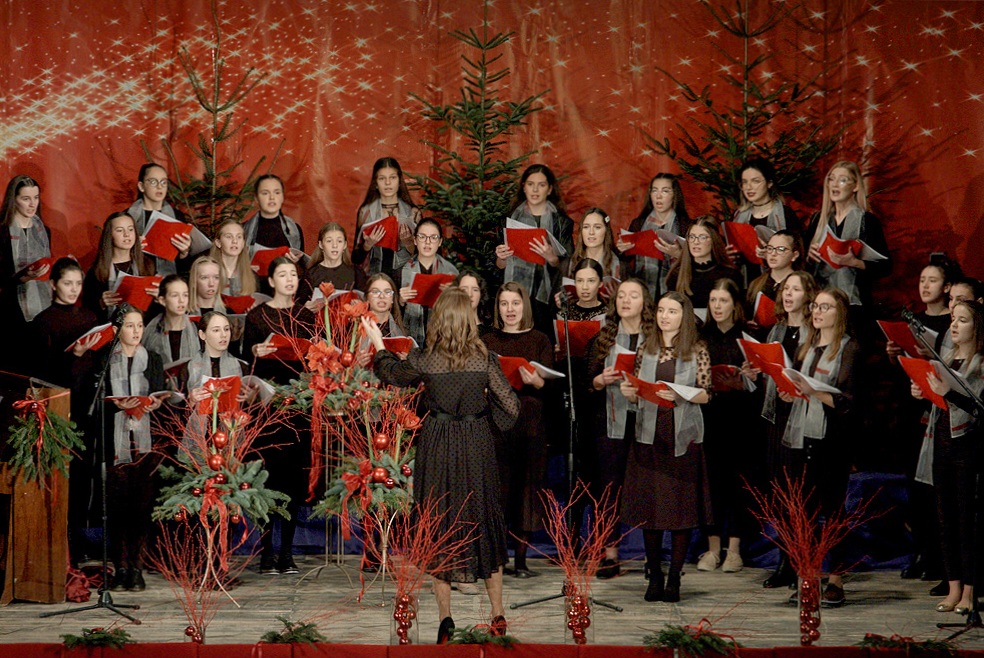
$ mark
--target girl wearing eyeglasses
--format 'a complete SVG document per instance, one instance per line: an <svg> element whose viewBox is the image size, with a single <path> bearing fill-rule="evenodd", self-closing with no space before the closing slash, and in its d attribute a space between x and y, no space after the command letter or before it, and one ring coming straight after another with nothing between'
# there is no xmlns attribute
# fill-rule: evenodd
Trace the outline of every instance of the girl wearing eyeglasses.
<svg viewBox="0 0 984 658"><path fill-rule="evenodd" d="M138 192L136 200L125 212L133 218L138 236L142 236L150 220L152 213L156 211L168 217L186 221L174 208L167 199L169 183L166 170L160 165L150 162L141 166L138 175L137 188ZM189 258L192 244L191 237L177 236L170 241L178 251L178 261ZM154 257L155 271L162 276L177 273L179 268L175 261Z"/></svg>
<svg viewBox="0 0 984 658"><path fill-rule="evenodd" d="M358 211L355 226L356 236L352 259L355 264L363 267L368 275L383 272L393 279L417 250L413 232L421 218L421 212L412 200L401 166L394 157L382 157L374 163L370 182L364 199ZM378 245L385 235L384 229L378 226L367 233L363 231L364 224L395 215L399 225L399 245L396 251Z"/></svg>
<svg viewBox="0 0 984 658"><path fill-rule="evenodd" d="M400 303L404 305L403 312L403 321L408 335L414 338L420 346L424 343L426 329L430 314L430 309L414 302L418 292L410 287L415 274L449 274L457 276L458 272L457 268L438 253L443 239L442 228L438 222L431 218L424 218L417 224L414 234L416 253L402 268L399 281L401 285L399 292Z"/></svg>
<svg viewBox="0 0 984 658"><path fill-rule="evenodd" d="M647 199L640 213L631 223L628 230L632 232L660 229L664 229L680 236L686 236L691 224L678 176L668 173L659 173L649 182ZM667 242L660 239L656 244L666 258L660 259L643 256L622 256L622 271L636 276L645 281L651 293L656 299L669 289L666 283L666 277L673 263L679 260L684 250L678 242ZM631 244L618 240L615 245L622 254L631 248Z"/></svg>
<svg viewBox="0 0 984 658"><path fill-rule="evenodd" d="M774 302L778 301L780 287L785 278L796 270L801 269L805 252L801 236L789 230L779 230L769 240L764 249L766 271L751 282L747 294L748 309L753 309L759 291Z"/></svg>
<svg viewBox="0 0 984 658"><path fill-rule="evenodd" d="M942 409L934 404L931 408L917 476L920 481L933 484L936 490L944 567L948 584L948 595L935 607L938 612L956 612L967 616L974 608L974 574L979 572L979 531L976 524L981 522L973 506L979 505L981 421L972 399L960 388L953 389L946 381L930 374L928 382L932 392L943 397L946 408ZM963 377L971 391L979 398L984 390L984 305L974 301L961 301L953 305L950 332L953 348L944 355L945 362ZM914 398L923 399L928 392L913 383L910 389Z"/></svg>
<svg viewBox="0 0 984 658"><path fill-rule="evenodd" d="M553 314L550 306L552 289L563 257L571 253L573 249L573 223L566 213L554 173L547 165L535 164L528 167L521 176L513 209L510 218L530 227L545 229L554 239L560 250L548 239L533 244L532 249L546 260L543 266L524 261L513 255L513 251L505 244L498 245L495 250L497 268L504 269L504 281L521 283L530 295L535 327L550 337L553 333L551 328Z"/></svg>
<svg viewBox="0 0 984 658"><path fill-rule="evenodd" d="M687 249L682 251L679 259L674 263L667 277L667 284L670 289L687 295L699 315L706 311L711 290L717 280L723 278L732 279L740 289L742 284L739 272L732 266L716 221L707 215L697 219L689 229L687 235Z"/></svg>
<svg viewBox="0 0 984 658"><path fill-rule="evenodd" d="M787 459L787 471L792 477L805 472L806 490L816 490L821 514L825 518L843 507L852 460L852 448L855 444L857 417L855 406L858 374L855 370L859 355L858 342L847 334L849 299L845 291L829 287L819 293L809 307L810 319L807 338L797 352L794 367L801 372L838 389L838 393L817 391L805 384L795 384L801 397L794 397L784 392L779 393L780 399L792 404L782 441ZM842 573L831 573L821 601L826 606L839 606L845 602ZM830 558L837 565L836 555Z"/></svg>
<svg viewBox="0 0 984 658"><path fill-rule="evenodd" d="M855 162L841 161L834 164L824 181L824 195L820 212L813 219L806 235L812 235L809 247L808 260L815 264L817 279L821 284L838 288L847 294L851 306L869 306L871 302L871 291L874 280L887 275L891 269L890 256L880 222L868 209L866 185L859 167ZM832 253L831 259L840 267L836 269L821 259L819 248L829 232L842 240L860 240L885 257L885 260L863 260L850 253L841 256Z"/></svg>
<svg viewBox="0 0 984 658"><path fill-rule="evenodd" d="M819 290L811 274L804 271L796 271L789 274L780 284L775 314L776 322L770 330L764 342L780 342L791 363L809 334L810 313L809 308ZM776 384L772 378L766 377L764 381L763 398L761 413L764 428L762 433L765 437L765 471L763 475L772 483L781 477L784 469L782 443L792 403L779 398ZM780 552L780 560L774 571L763 583L764 588L780 588L796 582L796 575L786 555ZM746 360L742 365L742 373L754 382L761 375L761 371L752 367Z"/></svg>

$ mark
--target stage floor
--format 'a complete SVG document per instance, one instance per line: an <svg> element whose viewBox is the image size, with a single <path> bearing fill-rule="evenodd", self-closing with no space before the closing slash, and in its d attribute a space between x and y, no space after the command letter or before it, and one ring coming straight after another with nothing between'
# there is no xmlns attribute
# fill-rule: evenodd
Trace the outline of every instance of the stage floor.
<svg viewBox="0 0 984 658"><path fill-rule="evenodd" d="M760 583L768 573L760 569L746 569L736 574L699 572L690 564L683 579L681 603L645 603L641 562L629 562L618 579L596 582L592 595L624 608L622 614L596 605L592 613L593 644L639 645L645 635L667 624L696 624L706 617L719 632L730 634L749 647L766 647L798 644L797 608L787 603L789 590L763 590ZM377 583L359 604L355 599L358 592L358 557L348 555L343 566L332 565L312 573L325 560L318 556L296 556L301 573L293 576L263 576L249 569L242 576L243 584L231 592L241 608L229 603L219 611L207 632L207 644L247 644L256 642L265 631L278 629L277 616L316 621L331 643L389 644L392 585L388 583L384 597ZM895 571L852 574L846 578L847 604L839 609L823 609L821 646L855 645L866 633L897 634L923 639L945 638L947 632L936 630L936 622L961 622L965 617L934 612L937 599L927 594L933 583L901 580ZM50 605L15 603L0 611L0 643L59 642L61 633L79 633L82 627L104 627L127 621L105 610L40 619L38 613L78 607L86 604ZM113 593L116 603L137 603L142 607L135 613L142 623L127 628L138 642L182 642L187 622L173 593L159 575L149 575L144 593ZM564 643L565 620L562 600L507 611L510 633L525 642ZM506 606L561 591L562 571L544 560L530 560L531 567L542 574L537 578L522 580L505 577ZM487 622L488 603L482 586L480 596L452 595L453 616L458 627ZM439 622L433 598L426 584L421 596L420 643L434 643ZM961 649L984 649L984 631L973 630L959 639Z"/></svg>

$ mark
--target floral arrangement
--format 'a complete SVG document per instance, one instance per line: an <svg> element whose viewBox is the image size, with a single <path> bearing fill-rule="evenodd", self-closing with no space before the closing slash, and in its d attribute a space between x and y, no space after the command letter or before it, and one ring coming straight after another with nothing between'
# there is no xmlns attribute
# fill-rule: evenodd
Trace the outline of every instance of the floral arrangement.
<svg viewBox="0 0 984 658"><path fill-rule="evenodd" d="M696 656L704 656L707 652L723 655L732 655L742 646L732 637L716 633L711 628L711 623L705 618L696 625L668 625L656 633L645 636L643 642L648 649L671 648L681 656L691 657Z"/></svg>
<svg viewBox="0 0 984 658"><path fill-rule="evenodd" d="M294 622L284 616L277 616L276 619L283 624L284 628L278 631L269 631L261 637L260 642L271 644L311 644L329 641L319 630L314 622Z"/></svg>
<svg viewBox="0 0 984 658"><path fill-rule="evenodd" d="M118 627L108 629L100 628L82 629L82 635L66 634L61 635L64 645L68 650L80 647L108 647L118 649L136 642L124 628Z"/></svg>
<svg viewBox="0 0 984 658"><path fill-rule="evenodd" d="M85 449L75 423L55 413L48 413L47 405L50 398L39 399L36 392L32 389L27 398L13 403L13 408L19 412L9 429L8 443L13 450L9 463L14 471L21 473L26 481L40 481L50 476L56 471L68 476L68 465L72 457L73 451ZM54 396L60 397L68 392Z"/></svg>
<svg viewBox="0 0 984 658"><path fill-rule="evenodd" d="M868 633L857 646L870 649L899 649L904 650L906 655L915 655L924 654L940 656L946 656L955 655L957 647L949 640L925 640L921 641L914 638L894 634L890 636Z"/></svg>

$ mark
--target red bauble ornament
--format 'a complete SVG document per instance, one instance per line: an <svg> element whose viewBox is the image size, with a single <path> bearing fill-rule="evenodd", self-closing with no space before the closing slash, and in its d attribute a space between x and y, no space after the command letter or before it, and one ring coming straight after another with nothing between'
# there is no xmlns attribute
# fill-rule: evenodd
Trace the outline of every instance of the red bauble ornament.
<svg viewBox="0 0 984 658"><path fill-rule="evenodd" d="M401 466L401 472L404 477L409 477L411 476L413 472L410 466L406 464L405 464Z"/></svg>
<svg viewBox="0 0 984 658"><path fill-rule="evenodd" d="M228 480L224 473L217 473L213 479L215 483L220 485L222 484L226 484Z"/></svg>
<svg viewBox="0 0 984 658"><path fill-rule="evenodd" d="M216 453L209 456L207 462L209 467L213 470L218 471L222 469L225 464L225 458L220 454Z"/></svg>
<svg viewBox="0 0 984 658"><path fill-rule="evenodd" d="M203 639L204 639L202 634L196 632L192 637L193 642L200 644L203 644Z"/></svg>
<svg viewBox="0 0 984 658"><path fill-rule="evenodd" d="M186 636L191 637L197 632L196 628L194 626L188 625L190 626L187 626L184 632Z"/></svg>
<svg viewBox="0 0 984 658"><path fill-rule="evenodd" d="M349 410L353 411L359 408L361 404L361 400L356 396L354 396L349 398L347 402L347 406Z"/></svg>
<svg viewBox="0 0 984 658"><path fill-rule="evenodd" d="M373 444L376 449L382 451L388 449L390 442L390 438L387 434L383 433L377 433L373 439Z"/></svg>
<svg viewBox="0 0 984 658"><path fill-rule="evenodd" d="M375 467L372 472L372 480L377 483L382 483L389 477L389 473L387 469L382 467Z"/></svg>
<svg viewBox="0 0 984 658"><path fill-rule="evenodd" d="M212 434L212 442L216 449L220 450L225 448L228 444L228 436L225 432L219 431Z"/></svg>
<svg viewBox="0 0 984 658"><path fill-rule="evenodd" d="M248 482L241 482L239 486L240 490L244 490L242 491L248 490L251 488L251 484Z"/></svg>
<svg viewBox="0 0 984 658"><path fill-rule="evenodd" d="M183 522L188 518L184 510L180 510L174 514L174 520L178 522Z"/></svg>
<svg viewBox="0 0 984 658"><path fill-rule="evenodd" d="M196 497L200 497L203 493L201 488L199 487L194 487L191 492L192 492L192 495Z"/></svg>
<svg viewBox="0 0 984 658"><path fill-rule="evenodd" d="M387 489L391 489L395 487L396 486L396 482L393 478L389 477L387 477L384 481L384 485Z"/></svg>
<svg viewBox="0 0 984 658"><path fill-rule="evenodd" d="M343 366L347 368L353 365L355 359L355 355L352 352L346 351L341 354L339 358L339 362Z"/></svg>
<svg viewBox="0 0 984 658"><path fill-rule="evenodd" d="M229 516L229 520L231 524L237 525L242 521L241 516L237 514L234 514Z"/></svg>

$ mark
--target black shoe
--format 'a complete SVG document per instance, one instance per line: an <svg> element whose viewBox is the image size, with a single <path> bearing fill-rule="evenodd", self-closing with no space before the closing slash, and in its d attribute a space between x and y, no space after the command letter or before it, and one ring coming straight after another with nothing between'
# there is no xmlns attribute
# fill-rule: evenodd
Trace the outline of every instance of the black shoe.
<svg viewBox="0 0 984 658"><path fill-rule="evenodd" d="M440 645L446 644L451 638L452 632L455 628L455 627L452 617L445 617L441 622L439 628L437 640L437 644Z"/></svg>
<svg viewBox="0 0 984 658"><path fill-rule="evenodd" d="M131 569L128 576L125 587L127 591L144 591L146 588L145 580L140 569Z"/></svg>
<svg viewBox="0 0 984 658"><path fill-rule="evenodd" d="M949 591L949 584L947 580L943 580L935 586L929 590L929 594L935 597L944 596L948 595Z"/></svg>
<svg viewBox="0 0 984 658"><path fill-rule="evenodd" d="M277 568L276 561L273 555L262 555L261 557L259 570L260 574L267 575L275 575L280 573L279 569Z"/></svg>
<svg viewBox="0 0 984 658"><path fill-rule="evenodd" d="M644 600L648 602L655 602L662 601L665 593L664 586L664 575L661 569L651 569L647 564L646 571L649 580L649 584L644 595Z"/></svg>
<svg viewBox="0 0 984 658"><path fill-rule="evenodd" d="M298 574L299 570L293 559L292 555L284 555L278 560L277 571L281 574Z"/></svg>
<svg viewBox="0 0 984 658"><path fill-rule="evenodd" d="M127 584L130 578L129 570L125 569L117 569L111 579L110 590L116 592L128 589Z"/></svg>
<svg viewBox="0 0 984 658"><path fill-rule="evenodd" d="M821 605L824 607L838 607L844 604L846 601L844 589L840 586L828 583L821 598Z"/></svg>
<svg viewBox="0 0 984 658"><path fill-rule="evenodd" d="M772 589L795 585L797 580L796 575L793 570L787 559L783 556L773 573L763 581L763 588Z"/></svg>
<svg viewBox="0 0 984 658"><path fill-rule="evenodd" d="M525 567L521 567L514 569L512 575L517 578L522 579L527 579L531 578L538 577L540 574Z"/></svg>
<svg viewBox="0 0 984 658"><path fill-rule="evenodd" d="M921 579L926 571L926 565L922 555L917 555L908 566L901 571L900 578L910 580Z"/></svg>
<svg viewBox="0 0 984 658"><path fill-rule="evenodd" d="M620 574L620 564L614 559L604 558L601 562L597 571L596 576L598 579L605 580L613 578Z"/></svg>
<svg viewBox="0 0 984 658"><path fill-rule="evenodd" d="M668 577L665 585L662 600L669 603L676 603L680 601L680 586L681 574L671 572Z"/></svg>

